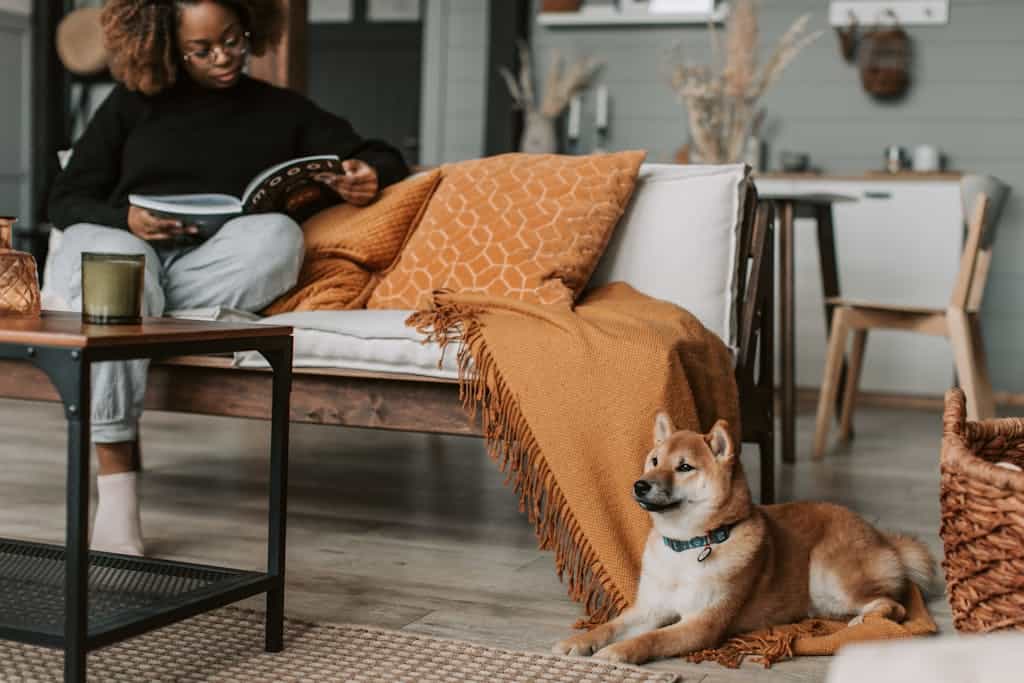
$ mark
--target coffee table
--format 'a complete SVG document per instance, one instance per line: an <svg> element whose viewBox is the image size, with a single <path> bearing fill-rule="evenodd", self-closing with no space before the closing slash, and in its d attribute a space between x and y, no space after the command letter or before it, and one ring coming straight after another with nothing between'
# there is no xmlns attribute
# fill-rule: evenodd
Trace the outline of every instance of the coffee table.
<svg viewBox="0 0 1024 683"><path fill-rule="evenodd" d="M265 650L275 653L283 648L287 466L292 353L292 328L254 324L236 324L148 318L138 325L86 325L77 313L44 312L40 319L0 317L0 359L25 361L45 372L61 396L67 421L66 545L62 547L30 542L0 539L0 638L62 649L65 653L65 681L86 681L86 653L112 643L266 592ZM90 484L90 368L95 362L230 352L255 349L267 359L273 371L267 571L257 572L88 551L88 523Z"/></svg>

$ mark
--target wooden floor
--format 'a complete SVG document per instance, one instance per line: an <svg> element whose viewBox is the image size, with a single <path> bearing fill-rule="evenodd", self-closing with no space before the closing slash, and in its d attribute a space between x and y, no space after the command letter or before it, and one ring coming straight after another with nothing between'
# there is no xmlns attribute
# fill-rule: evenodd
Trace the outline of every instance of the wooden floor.
<svg viewBox="0 0 1024 683"><path fill-rule="evenodd" d="M566 635L580 612L555 576L552 555L536 551L533 534L479 440L296 425L292 432L287 615L314 620L371 624L513 648L548 650L553 642ZM152 554L205 563L261 568L265 559L266 423L168 414L149 414L144 418L145 464L143 524ZM867 409L857 419L857 440L850 449L831 449L824 463L807 462L814 416L799 416L799 464L779 469L780 499L825 499L849 505L883 527L918 534L939 556L938 459L941 428L939 413ZM0 400L0 453L2 457L0 535L62 543L64 512L64 421L57 406ZM829 658L804 658L765 670L753 664L734 672L715 665L692 665L676 660L651 665L681 672L685 681L816 681L824 678ZM940 596L930 604L944 632L951 632L948 606ZM744 456L751 481L757 481L756 448Z"/></svg>

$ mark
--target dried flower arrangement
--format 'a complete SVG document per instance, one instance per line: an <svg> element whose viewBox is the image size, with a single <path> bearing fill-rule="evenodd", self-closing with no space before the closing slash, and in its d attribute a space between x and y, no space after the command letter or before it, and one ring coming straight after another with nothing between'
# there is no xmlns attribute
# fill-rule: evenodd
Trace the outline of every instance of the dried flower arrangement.
<svg viewBox="0 0 1024 683"><path fill-rule="evenodd" d="M759 64L758 0L735 0L727 24L724 62L718 31L711 25L712 65L695 64L686 59L681 47L677 45L669 65L671 85L688 111L688 122L696 151L703 163L725 163L738 161L743 157L744 149L758 102L768 89L777 82L785 69L802 49L818 38L822 32L806 33L810 15L800 16L780 39L769 59L763 64Z"/></svg>
<svg viewBox="0 0 1024 683"><path fill-rule="evenodd" d="M555 120L566 108L574 95L585 88L604 63L592 58L583 58L564 68L562 56L557 50L553 50L542 96L538 103L534 87L529 45L521 42L519 48L520 68L517 76L503 66L500 72L506 83L515 105L526 113L526 122L520 147L522 152L549 153L557 152L557 140L555 132Z"/></svg>

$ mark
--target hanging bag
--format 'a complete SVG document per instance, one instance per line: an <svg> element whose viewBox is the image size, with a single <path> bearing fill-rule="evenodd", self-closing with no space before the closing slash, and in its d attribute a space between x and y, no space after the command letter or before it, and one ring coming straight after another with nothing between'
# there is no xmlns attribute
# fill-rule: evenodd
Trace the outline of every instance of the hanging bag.
<svg viewBox="0 0 1024 683"><path fill-rule="evenodd" d="M858 53L859 68L861 80L864 90L877 99L895 99L903 96L910 87L912 50L911 40L908 34L898 25L875 28L864 35Z"/></svg>

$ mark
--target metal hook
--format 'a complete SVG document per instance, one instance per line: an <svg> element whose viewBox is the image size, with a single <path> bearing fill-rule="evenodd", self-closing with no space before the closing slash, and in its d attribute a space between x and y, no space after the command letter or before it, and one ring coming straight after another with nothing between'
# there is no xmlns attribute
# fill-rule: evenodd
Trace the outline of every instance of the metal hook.
<svg viewBox="0 0 1024 683"><path fill-rule="evenodd" d="M857 14L854 10L850 9L848 11L849 24L845 27L836 27L836 31L839 41L841 54L848 63L852 63L856 55L858 40L858 30L859 26Z"/></svg>
<svg viewBox="0 0 1024 683"><path fill-rule="evenodd" d="M882 24L882 19L887 17L892 20L893 25L899 25L899 16L891 7L887 7L879 12L876 16L876 24Z"/></svg>

